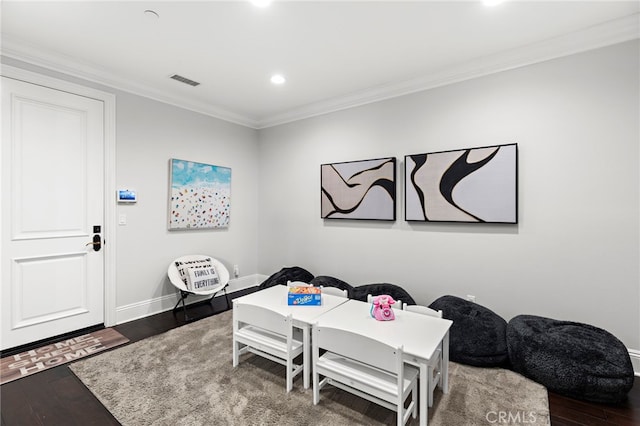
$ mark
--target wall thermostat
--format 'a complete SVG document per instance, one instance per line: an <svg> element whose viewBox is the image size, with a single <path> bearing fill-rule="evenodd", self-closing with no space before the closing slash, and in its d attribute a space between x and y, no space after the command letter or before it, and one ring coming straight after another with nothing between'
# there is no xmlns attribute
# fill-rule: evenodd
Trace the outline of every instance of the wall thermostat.
<svg viewBox="0 0 640 426"><path fill-rule="evenodd" d="M118 190L117 191L117 201L120 203L136 203L137 201L137 194L135 190L125 189L120 189Z"/></svg>

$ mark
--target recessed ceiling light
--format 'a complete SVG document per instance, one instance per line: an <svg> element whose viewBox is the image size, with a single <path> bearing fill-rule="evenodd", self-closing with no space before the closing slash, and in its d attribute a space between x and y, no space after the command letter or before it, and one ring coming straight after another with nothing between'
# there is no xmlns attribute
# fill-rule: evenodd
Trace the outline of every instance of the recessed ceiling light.
<svg viewBox="0 0 640 426"><path fill-rule="evenodd" d="M273 84L280 85L284 84L286 81L286 80L284 76L280 74L276 74L272 76L270 80Z"/></svg>
<svg viewBox="0 0 640 426"><path fill-rule="evenodd" d="M483 0L483 4L486 6L491 7L496 6L499 4L504 2L506 0Z"/></svg>
<svg viewBox="0 0 640 426"><path fill-rule="evenodd" d="M159 19L159 15L156 11L152 10L145 10L144 13L145 17L146 17L150 20L155 20Z"/></svg>
<svg viewBox="0 0 640 426"><path fill-rule="evenodd" d="M271 2L271 0L251 0L251 2L254 6L263 8L269 6Z"/></svg>

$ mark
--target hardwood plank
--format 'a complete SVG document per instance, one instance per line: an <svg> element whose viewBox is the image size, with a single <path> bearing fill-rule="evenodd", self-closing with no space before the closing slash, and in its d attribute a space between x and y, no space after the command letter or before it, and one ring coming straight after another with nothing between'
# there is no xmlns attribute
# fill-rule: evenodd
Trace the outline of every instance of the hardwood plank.
<svg viewBox="0 0 640 426"><path fill-rule="evenodd" d="M634 382L634 386L628 395L627 400L617 404L606 404L592 403L575 399L549 392L549 400L552 425L568 426L583 425L616 425L623 426L640 425L640 379L636 377Z"/></svg>
<svg viewBox="0 0 640 426"><path fill-rule="evenodd" d="M613 413L607 415L607 420L612 424L620 426L636 426L640 424L640 416L630 417L620 415Z"/></svg>
<svg viewBox="0 0 640 426"><path fill-rule="evenodd" d="M550 421L552 426L582 426L582 424L574 421L553 415L550 416Z"/></svg>
<svg viewBox="0 0 640 426"><path fill-rule="evenodd" d="M61 425L68 421L65 417L66 407L58 405L57 394L66 390L56 388L55 383L66 374L70 374L67 366L57 367L2 385L1 399L3 419L10 425Z"/></svg>
<svg viewBox="0 0 640 426"><path fill-rule="evenodd" d="M627 400L619 404L607 406L604 406L605 413L609 419L614 419L622 424L626 419L636 425L640 424L640 378L636 377L634 381L634 386L628 395Z"/></svg>
<svg viewBox="0 0 640 426"><path fill-rule="evenodd" d="M549 391L549 400L550 408L554 408L558 410L563 410L563 412L567 410L572 410L586 414L599 419L606 420L607 416L604 409L601 406L563 396Z"/></svg>
<svg viewBox="0 0 640 426"><path fill-rule="evenodd" d="M82 425L111 425L116 426L120 424L106 408L95 397L74 374L71 374L61 379L56 385L66 390L61 394L57 394L58 400L58 404L65 408L66 419L73 419L73 424Z"/></svg>
<svg viewBox="0 0 640 426"><path fill-rule="evenodd" d="M560 420L574 422L569 424L585 425L590 426L613 426L617 424L609 422L606 418L594 416L587 412L578 411L578 410L564 406L555 406L552 410L550 405L550 412L552 417L556 419L556 421ZM552 425L556 425L558 423L552 421Z"/></svg>

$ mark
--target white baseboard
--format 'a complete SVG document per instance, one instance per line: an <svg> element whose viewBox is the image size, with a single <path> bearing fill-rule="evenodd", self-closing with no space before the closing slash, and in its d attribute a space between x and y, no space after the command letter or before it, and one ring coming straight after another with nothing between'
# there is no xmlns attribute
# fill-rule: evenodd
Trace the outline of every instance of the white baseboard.
<svg viewBox="0 0 640 426"><path fill-rule="evenodd" d="M629 354L631 359L635 375L636 376L640 377L640 350L628 349Z"/></svg>
<svg viewBox="0 0 640 426"><path fill-rule="evenodd" d="M167 295L152 299L118 307L116 309L116 324L121 324L153 315L173 309L179 298L177 291L176 293ZM259 285L263 281L268 277L260 274L254 274L229 280L229 286L226 293L230 293ZM209 298L205 296L190 296L187 300L187 304L192 304ZM215 297L224 297L224 293L220 293Z"/></svg>

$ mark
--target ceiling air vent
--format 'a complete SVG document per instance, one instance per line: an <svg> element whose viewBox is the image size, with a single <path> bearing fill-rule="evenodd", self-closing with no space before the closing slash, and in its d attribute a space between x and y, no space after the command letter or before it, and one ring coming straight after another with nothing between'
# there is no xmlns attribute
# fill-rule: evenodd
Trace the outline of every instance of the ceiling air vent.
<svg viewBox="0 0 640 426"><path fill-rule="evenodd" d="M200 83L189 79L184 77L177 74L175 74L170 77L170 78L175 80L186 84L194 87L200 85Z"/></svg>

